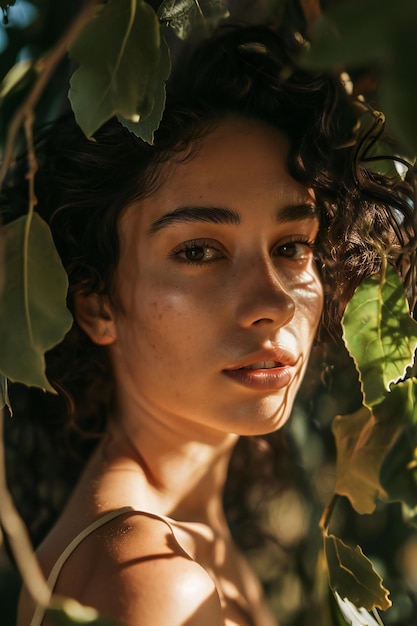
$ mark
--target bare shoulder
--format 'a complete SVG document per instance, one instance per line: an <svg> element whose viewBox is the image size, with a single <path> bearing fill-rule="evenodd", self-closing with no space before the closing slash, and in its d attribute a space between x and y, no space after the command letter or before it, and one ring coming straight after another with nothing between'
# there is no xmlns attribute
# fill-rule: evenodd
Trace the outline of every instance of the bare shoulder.
<svg viewBox="0 0 417 626"><path fill-rule="evenodd" d="M161 520L148 515L132 513L103 526L86 539L71 556L64 568L58 582L56 593L74 597L82 603L97 608L100 612L117 621L120 626L151 626L181 625L194 626L219 626L223 624L220 600L213 580L204 569L189 556L179 544L168 524Z"/></svg>

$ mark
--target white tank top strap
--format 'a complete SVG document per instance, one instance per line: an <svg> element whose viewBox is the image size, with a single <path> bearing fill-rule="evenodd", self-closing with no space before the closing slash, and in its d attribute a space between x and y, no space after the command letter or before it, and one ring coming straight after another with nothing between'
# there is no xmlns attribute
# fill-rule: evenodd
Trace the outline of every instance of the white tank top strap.
<svg viewBox="0 0 417 626"><path fill-rule="evenodd" d="M47 579L47 585L50 591L53 592L62 569L67 560L80 544L81 542L98 529L113 520L127 513L136 513L146 515L162 521L169 527L178 546L191 558L189 554L183 547L177 538L170 518L146 511L139 511L127 506L110 512L100 517L83 529L68 545L56 561ZM41 626L43 620L45 615L45 608L39 604L36 608L29 626Z"/></svg>

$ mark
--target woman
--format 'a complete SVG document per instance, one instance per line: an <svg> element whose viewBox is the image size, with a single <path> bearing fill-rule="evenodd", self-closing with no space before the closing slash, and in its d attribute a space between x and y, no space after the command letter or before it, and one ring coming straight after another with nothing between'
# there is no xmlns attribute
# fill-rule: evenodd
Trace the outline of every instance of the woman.
<svg viewBox="0 0 417 626"><path fill-rule="evenodd" d="M41 565L54 591L94 607L120 625L270 626L275 622L263 600L260 585L232 540L221 502L230 457L239 436L262 435L280 429L288 419L321 319L337 321L347 300L362 277L378 269L382 252L401 260L402 247L413 234L409 203L380 177L363 169L353 137L354 115L342 91L332 80L292 68L298 46L291 37L262 28L240 28L221 31L179 62L169 85L166 111L153 147L142 142L112 120L89 143L68 119L40 141L41 166L37 182L38 209L49 224L70 280L69 303L76 323L63 345L50 355L48 374L52 382L70 398L73 416L104 419L104 432L60 518L38 550ZM48 624L23 592L17 626ZM11 186L8 203L19 204Z"/></svg>

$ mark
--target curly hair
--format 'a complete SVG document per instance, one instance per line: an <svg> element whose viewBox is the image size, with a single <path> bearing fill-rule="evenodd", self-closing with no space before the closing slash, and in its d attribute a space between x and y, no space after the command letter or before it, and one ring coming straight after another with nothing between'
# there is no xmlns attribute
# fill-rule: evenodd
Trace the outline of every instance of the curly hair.
<svg viewBox="0 0 417 626"><path fill-rule="evenodd" d="M107 294L117 306L114 278L119 256L118 222L125 207L155 191L161 183L161 165L168 160L189 158L201 138L223 118L237 116L263 121L283 132L289 140L288 170L295 179L314 190L320 213L321 225L317 244L317 260L326 293L322 327L331 329L337 326L344 308L359 283L367 276L378 271L386 257L412 279L416 234L412 185L400 178L388 179L372 170L363 157L381 120L375 115L375 123L359 141L357 133L359 109L335 78L308 72L296 65L301 45L294 35L282 30L276 33L266 27L228 27L220 28L215 35L180 54L167 86L166 108L152 145L142 141L115 119L105 124L94 136L95 141L88 141L69 114L40 136L36 145L39 168L36 178L37 210L50 226L56 247L69 277L68 307L72 310L74 292ZM111 367L106 348L94 345L75 322L63 343L47 354L47 374L54 386L67 397L69 405L69 421L75 429L93 436L102 431L113 400ZM26 212L26 194L23 180L26 164L23 158L11 174L1 197L3 220L8 221Z"/></svg>

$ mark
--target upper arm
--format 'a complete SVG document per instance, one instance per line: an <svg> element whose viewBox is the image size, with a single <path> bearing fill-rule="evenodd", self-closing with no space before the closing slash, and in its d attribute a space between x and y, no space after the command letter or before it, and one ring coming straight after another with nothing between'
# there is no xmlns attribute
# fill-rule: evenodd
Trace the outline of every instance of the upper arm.
<svg viewBox="0 0 417 626"><path fill-rule="evenodd" d="M221 605L215 584L207 572L187 555L176 542L167 526L162 522L138 517L129 521L124 528L114 527L98 533L78 548L66 565L58 582L57 593L73 597L86 606L92 606L105 616L111 618L120 626L199 626L223 626Z"/></svg>
<svg viewBox="0 0 417 626"><path fill-rule="evenodd" d="M166 560L152 556L148 562L126 564L120 571L116 572L111 567L109 571L103 571L92 579L81 601L97 608L103 614L114 619L121 626L186 626L219 626L223 624L221 607L216 588L211 578L198 564L181 556L176 556Z"/></svg>

